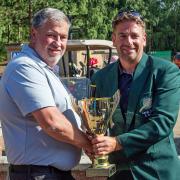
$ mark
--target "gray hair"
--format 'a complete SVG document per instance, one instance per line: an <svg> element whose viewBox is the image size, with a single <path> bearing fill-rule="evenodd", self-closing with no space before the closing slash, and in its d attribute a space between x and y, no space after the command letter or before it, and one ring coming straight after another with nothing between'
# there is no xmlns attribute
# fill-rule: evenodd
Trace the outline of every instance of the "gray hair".
<svg viewBox="0 0 180 180"><path fill-rule="evenodd" d="M60 22L65 21L69 26L70 28L71 24L68 18L63 12L58 9L52 8L45 8L41 10L34 14L34 16L32 20L32 27L37 28L41 26L49 20L57 22Z"/></svg>

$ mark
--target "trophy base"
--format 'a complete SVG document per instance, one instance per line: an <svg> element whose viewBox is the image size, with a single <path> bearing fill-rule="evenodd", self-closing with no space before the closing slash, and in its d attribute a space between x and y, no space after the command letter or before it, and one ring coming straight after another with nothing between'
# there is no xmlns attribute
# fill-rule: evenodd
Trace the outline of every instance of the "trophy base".
<svg viewBox="0 0 180 180"><path fill-rule="evenodd" d="M89 167L86 171L86 177L93 177L97 176L95 177L99 176L104 177L102 176L106 177L110 177L116 172L116 168L115 164L110 164L106 167L101 168L97 168Z"/></svg>

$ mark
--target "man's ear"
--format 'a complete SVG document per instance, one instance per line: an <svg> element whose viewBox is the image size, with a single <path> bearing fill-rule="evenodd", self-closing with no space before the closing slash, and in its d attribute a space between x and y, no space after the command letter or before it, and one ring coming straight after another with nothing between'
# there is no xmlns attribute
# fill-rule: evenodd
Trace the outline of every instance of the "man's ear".
<svg viewBox="0 0 180 180"><path fill-rule="evenodd" d="M148 34L144 33L144 38L143 36L144 42L144 48L146 46L147 42L147 35Z"/></svg>
<svg viewBox="0 0 180 180"><path fill-rule="evenodd" d="M115 46L115 44L116 36L114 32L112 34L112 38L113 46Z"/></svg>
<svg viewBox="0 0 180 180"><path fill-rule="evenodd" d="M36 36L36 32L35 28L32 27L30 31L30 34L31 40L34 40Z"/></svg>

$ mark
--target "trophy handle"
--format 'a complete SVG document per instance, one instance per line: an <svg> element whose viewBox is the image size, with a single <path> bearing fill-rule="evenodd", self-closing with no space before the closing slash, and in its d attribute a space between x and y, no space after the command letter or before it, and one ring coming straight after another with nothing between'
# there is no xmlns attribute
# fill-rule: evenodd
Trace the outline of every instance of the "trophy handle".
<svg viewBox="0 0 180 180"><path fill-rule="evenodd" d="M84 125L86 129L86 130L90 135L91 133L90 134L91 130L92 129L90 129L88 124L89 120L89 116L87 112L88 112L87 109L87 105L86 100L82 100L80 105L82 109L81 112L82 119L84 119L84 121L83 121L85 125Z"/></svg>

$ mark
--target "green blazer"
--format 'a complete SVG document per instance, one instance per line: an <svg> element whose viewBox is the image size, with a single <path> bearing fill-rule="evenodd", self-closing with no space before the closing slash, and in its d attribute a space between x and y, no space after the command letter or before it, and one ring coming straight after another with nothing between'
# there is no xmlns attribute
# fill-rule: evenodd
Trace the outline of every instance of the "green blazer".
<svg viewBox="0 0 180 180"><path fill-rule="evenodd" d="M176 180L180 179L180 161L178 158L173 138L173 128L176 122L179 109L180 97L180 71L174 64L168 61L160 59L156 57L149 56L144 53L140 62L137 66L133 76L133 80L130 89L127 112L124 120L123 118L120 107L118 106L113 116L113 123L111 129L110 127L111 136L116 136L123 147L122 151L114 152L110 154L110 162L115 163L119 169L128 168L132 172L134 179L141 180L145 179L148 180ZM107 66L95 74L92 78L92 83L96 85L96 97L110 97L118 90L118 75L119 61Z"/></svg>

